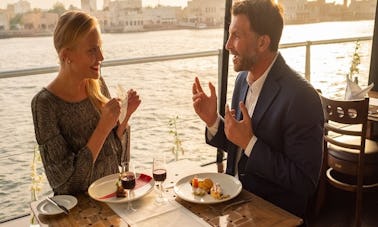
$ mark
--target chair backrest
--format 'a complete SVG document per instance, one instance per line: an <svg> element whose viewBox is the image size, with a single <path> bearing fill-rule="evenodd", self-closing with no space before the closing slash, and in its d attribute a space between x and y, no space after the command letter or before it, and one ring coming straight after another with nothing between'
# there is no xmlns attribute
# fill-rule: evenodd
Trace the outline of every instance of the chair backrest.
<svg viewBox="0 0 378 227"><path fill-rule="evenodd" d="M325 121L324 128L325 132L324 135L324 139L327 143L346 149L355 150L351 152L359 153L358 163L352 168L348 165L338 169L338 171L351 175L357 175L358 173L356 167L358 168L364 165L364 156L368 114L369 102L369 98L358 100L344 101L346 100L332 100L321 95L321 99L322 103Z"/></svg>

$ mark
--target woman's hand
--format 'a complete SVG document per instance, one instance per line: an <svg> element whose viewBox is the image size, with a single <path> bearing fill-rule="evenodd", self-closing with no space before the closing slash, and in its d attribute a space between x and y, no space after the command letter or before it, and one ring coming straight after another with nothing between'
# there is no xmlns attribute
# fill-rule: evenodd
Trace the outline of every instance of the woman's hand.
<svg viewBox="0 0 378 227"><path fill-rule="evenodd" d="M132 89L131 89L127 92L128 94L128 102L126 115L122 123L121 121L117 131L117 134L120 139L127 127L128 123L128 121L133 113L136 111L139 106L141 102L141 101L137 92Z"/></svg>
<svg viewBox="0 0 378 227"><path fill-rule="evenodd" d="M128 106L127 110L126 117L125 119L129 119L134 112L136 111L139 106L141 102L141 101L137 92L132 89L131 88L128 92Z"/></svg>
<svg viewBox="0 0 378 227"><path fill-rule="evenodd" d="M105 133L108 134L116 125L117 124L121 109L121 104L119 99L115 98L114 98L110 100L102 107L101 112L101 116L98 125L99 129Z"/></svg>

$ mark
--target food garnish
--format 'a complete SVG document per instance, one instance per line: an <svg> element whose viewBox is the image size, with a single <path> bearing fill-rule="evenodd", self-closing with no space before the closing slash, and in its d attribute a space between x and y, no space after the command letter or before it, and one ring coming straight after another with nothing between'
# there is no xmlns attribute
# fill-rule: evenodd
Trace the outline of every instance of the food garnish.
<svg viewBox="0 0 378 227"><path fill-rule="evenodd" d="M116 183L116 197L121 198L127 197L127 193L125 189L123 187L121 183L121 182L120 178L119 178Z"/></svg>
<svg viewBox="0 0 378 227"><path fill-rule="evenodd" d="M214 198L220 200L220 199L224 199L229 197L229 195L224 195L221 187L220 184L216 183L214 184L212 180L210 178L200 179L199 180L197 176L194 176L190 183L192 186L192 190L194 195L201 196L206 196L204 195L209 194Z"/></svg>

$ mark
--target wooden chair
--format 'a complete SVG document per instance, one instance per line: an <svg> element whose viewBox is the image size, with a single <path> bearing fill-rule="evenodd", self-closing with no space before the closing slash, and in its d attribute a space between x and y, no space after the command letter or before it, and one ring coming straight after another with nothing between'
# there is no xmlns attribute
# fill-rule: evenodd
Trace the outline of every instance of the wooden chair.
<svg viewBox="0 0 378 227"><path fill-rule="evenodd" d="M362 100L344 101L329 99L321 95L321 99L322 103L325 121L324 127L325 155L325 159L328 165L326 172L327 181L333 186L340 189L356 193L355 206L355 226L361 226L362 202L362 192L368 190L376 190L378 187L378 146L376 141L366 139L367 123L368 119L369 97Z"/></svg>

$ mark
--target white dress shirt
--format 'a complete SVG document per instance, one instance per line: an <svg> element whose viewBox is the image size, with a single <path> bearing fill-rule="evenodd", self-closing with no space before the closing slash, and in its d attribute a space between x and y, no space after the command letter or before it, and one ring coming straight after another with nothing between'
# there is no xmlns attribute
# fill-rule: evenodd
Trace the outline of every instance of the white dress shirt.
<svg viewBox="0 0 378 227"><path fill-rule="evenodd" d="M247 75L246 82L247 82L249 86L247 95L245 103L245 105L248 111L250 117L252 118L253 113L258 99L263 86L267 76L278 55L277 53L276 55L269 67L266 70L262 75L262 76L255 81L249 81L249 77ZM208 127L208 131L207 136L210 139L217 133L219 125L220 120L222 117L218 112L218 117L215 123L210 127ZM256 143L258 138L254 135L253 135L244 151L245 155L249 157L255 144ZM237 164L240 159L241 155L241 148L240 148L237 153L237 158L236 156ZM238 169L236 164L235 166L236 170L235 171L235 176L238 176Z"/></svg>

